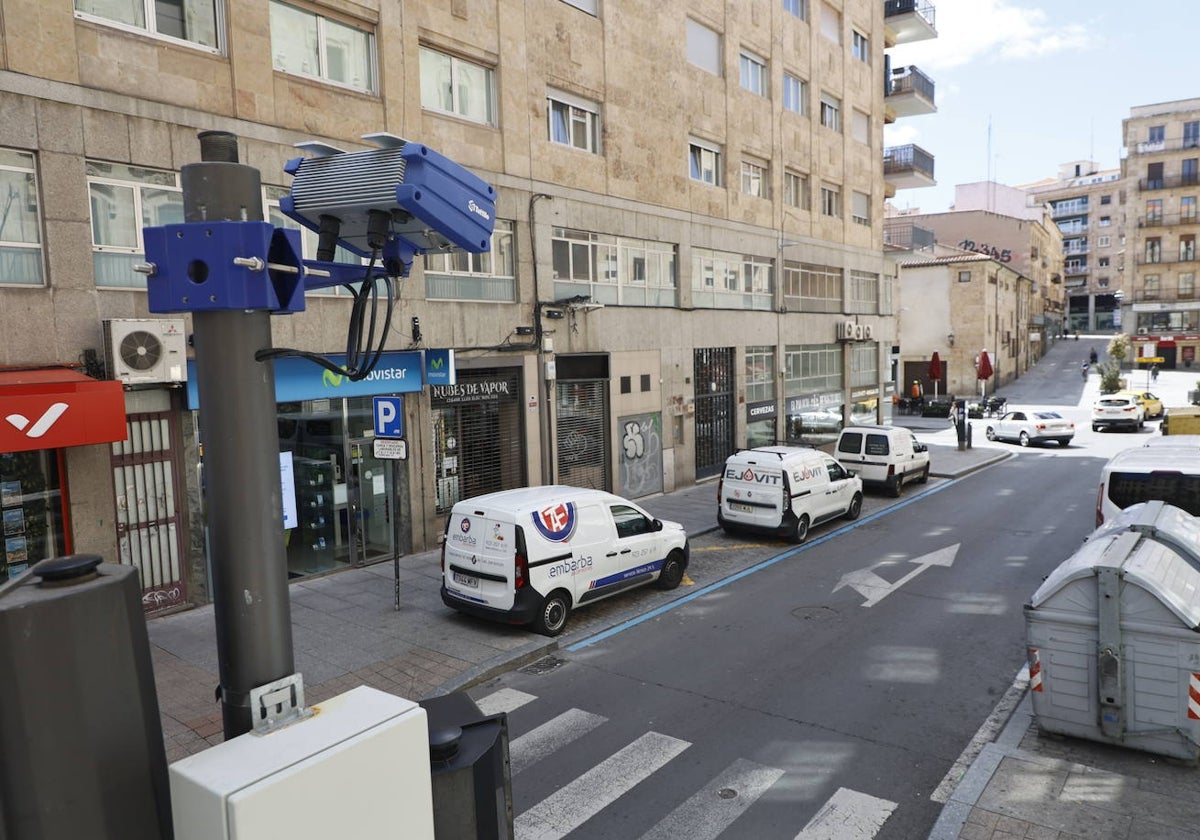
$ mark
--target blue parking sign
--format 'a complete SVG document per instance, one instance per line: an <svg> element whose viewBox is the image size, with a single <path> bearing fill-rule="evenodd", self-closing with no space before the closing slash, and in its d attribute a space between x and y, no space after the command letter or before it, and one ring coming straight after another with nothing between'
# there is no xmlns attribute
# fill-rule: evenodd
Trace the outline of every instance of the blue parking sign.
<svg viewBox="0 0 1200 840"><path fill-rule="evenodd" d="M403 436L402 397L377 396L373 398L374 410L374 430L376 436L384 438L399 438Z"/></svg>

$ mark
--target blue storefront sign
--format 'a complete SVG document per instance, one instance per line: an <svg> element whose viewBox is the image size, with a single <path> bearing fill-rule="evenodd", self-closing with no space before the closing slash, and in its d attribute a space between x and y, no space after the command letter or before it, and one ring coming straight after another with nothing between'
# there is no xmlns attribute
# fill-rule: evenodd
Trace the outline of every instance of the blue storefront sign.
<svg viewBox="0 0 1200 840"><path fill-rule="evenodd" d="M302 358L287 357L274 360L275 402L292 402L325 398L338 399L379 394L412 393L422 391L424 366L421 351L399 351L383 354L374 371L362 381L351 381L345 375L336 374ZM188 359L188 408L194 410L199 407L195 360ZM328 354L324 356L336 365L345 365L345 354Z"/></svg>
<svg viewBox="0 0 1200 840"><path fill-rule="evenodd" d="M454 353L454 349L428 349L424 351L425 368L424 366L425 383L429 385L456 385L456 375Z"/></svg>

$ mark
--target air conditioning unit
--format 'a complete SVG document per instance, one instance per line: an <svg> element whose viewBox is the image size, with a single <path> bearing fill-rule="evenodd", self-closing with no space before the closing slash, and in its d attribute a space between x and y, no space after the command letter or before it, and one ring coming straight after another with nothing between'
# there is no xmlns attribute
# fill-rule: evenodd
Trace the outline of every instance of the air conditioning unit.
<svg viewBox="0 0 1200 840"><path fill-rule="evenodd" d="M187 378L185 322L181 319L105 319L103 323L104 346L107 377L128 384L143 384L184 382Z"/></svg>
<svg viewBox="0 0 1200 840"><path fill-rule="evenodd" d="M1137 330L1137 334L1144 335L1148 334L1148 327L1139 327Z"/></svg>

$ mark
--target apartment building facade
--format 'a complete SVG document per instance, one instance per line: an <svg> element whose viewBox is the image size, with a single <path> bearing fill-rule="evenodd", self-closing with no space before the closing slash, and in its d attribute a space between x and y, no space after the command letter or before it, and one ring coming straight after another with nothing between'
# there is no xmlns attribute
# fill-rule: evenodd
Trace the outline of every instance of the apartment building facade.
<svg viewBox="0 0 1200 840"><path fill-rule="evenodd" d="M1121 166L1128 193L1127 255L1125 274L1132 279L1121 302L1124 331L1137 339L1139 357L1147 350L1167 368L1192 367L1200 344L1200 297L1195 286L1200 263L1195 244L1200 227L1196 209L1200 191L1200 98L1133 107L1123 125L1124 159Z"/></svg>
<svg viewBox="0 0 1200 840"><path fill-rule="evenodd" d="M695 0L603 5L593 0L453 0L449 3L244 0L0 0L5 27L0 85L0 404L34 419L56 402L73 414L84 396L103 401L105 422L85 432L38 438L12 426L0 430L0 471L7 539L4 572L15 575L45 556L84 550L140 567L149 611L207 600L202 487L203 450L222 442L198 440L189 315L148 311L141 227L182 221L180 167L199 160L198 131L223 130L238 136L241 160L261 171L263 217L279 227L295 226L277 209L290 184L283 165L313 141L349 150L368 148L362 136L382 131L430 146L496 186L496 220L489 253L421 256L404 282L379 376L356 384L313 368L276 365L280 459L289 463L299 522L285 534L290 575L317 574L436 546L452 503L480 493L549 481L602 487L636 498L712 477L735 448L768 440L819 442L831 434L813 416L886 418L890 408L889 354L895 341L894 265L882 255L882 202L911 173L902 166L884 180L885 46L934 33L931 5L903 0ZM339 357L353 299L342 289L306 294L306 312L272 318L273 344ZM389 467L372 456L371 398L400 395L410 457ZM455 349L456 385L398 384L429 349Z"/></svg>
<svg viewBox="0 0 1200 840"><path fill-rule="evenodd" d="M1120 332L1122 327L1121 302L1125 295L1126 261L1126 189L1120 169L1101 169L1095 161L1073 161L1061 164L1056 177L1021 186L1031 205L1048 206L1051 216L1062 234L1064 260L1063 271L1066 296L1068 332Z"/></svg>

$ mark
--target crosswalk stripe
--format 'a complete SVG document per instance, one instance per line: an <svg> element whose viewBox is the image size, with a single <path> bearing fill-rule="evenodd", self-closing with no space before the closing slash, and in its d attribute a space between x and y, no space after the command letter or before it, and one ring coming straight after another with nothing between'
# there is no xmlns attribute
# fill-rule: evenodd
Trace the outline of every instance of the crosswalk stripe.
<svg viewBox="0 0 1200 840"><path fill-rule="evenodd" d="M825 803L820 810L797 836L794 840L845 840L850 837L859 840L871 840L896 808L896 803L844 788L839 788Z"/></svg>
<svg viewBox="0 0 1200 840"><path fill-rule="evenodd" d="M764 766L739 758L702 789L677 808L643 836L642 840L676 840L681 837L690 840L714 840L784 774L783 770Z"/></svg>
<svg viewBox="0 0 1200 840"><path fill-rule="evenodd" d="M648 732L517 817L515 821L516 840L559 840L663 766L690 746L688 742L655 732Z"/></svg>
<svg viewBox="0 0 1200 840"><path fill-rule="evenodd" d="M516 775L526 768L587 733L607 720L607 718L577 708L573 708L510 742L510 766L512 775Z"/></svg>
<svg viewBox="0 0 1200 840"><path fill-rule="evenodd" d="M503 688L474 702L485 715L493 715L502 712L509 713L522 706L537 699L536 696L511 688Z"/></svg>

